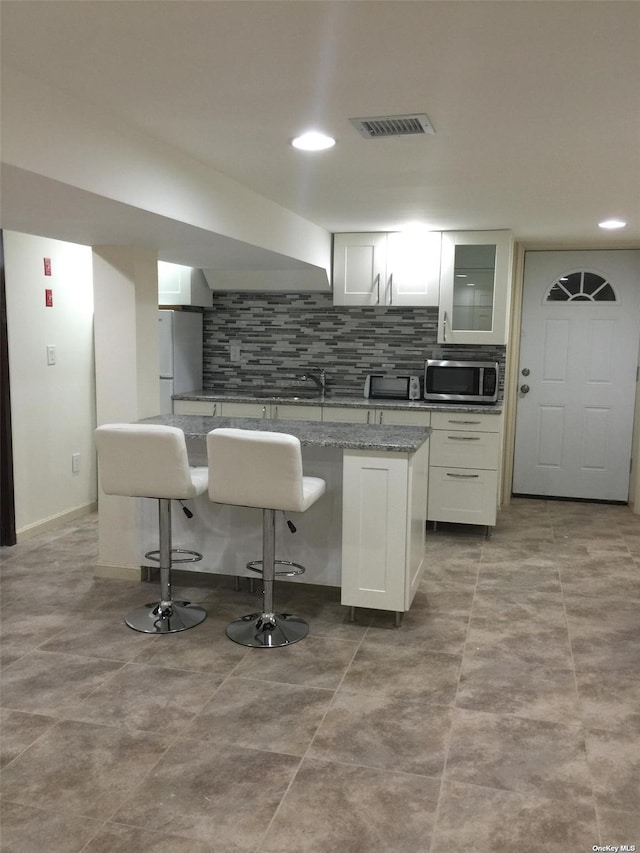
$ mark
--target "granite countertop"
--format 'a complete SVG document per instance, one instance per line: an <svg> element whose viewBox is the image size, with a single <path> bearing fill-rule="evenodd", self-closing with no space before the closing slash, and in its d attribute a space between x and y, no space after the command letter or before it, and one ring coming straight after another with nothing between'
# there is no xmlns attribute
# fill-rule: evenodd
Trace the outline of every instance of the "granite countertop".
<svg viewBox="0 0 640 853"><path fill-rule="evenodd" d="M441 403L427 402L423 400L413 401L403 400L372 399L361 396L335 395L329 394L323 399L319 396L296 396L284 394L280 395L251 394L250 392L232 392L200 390L195 390L190 392L174 395L173 400L224 402L241 402L262 404L271 403L289 403L302 406L314 406L372 408L380 409L452 412L461 412L481 414L502 414L503 404L487 405Z"/></svg>
<svg viewBox="0 0 640 853"><path fill-rule="evenodd" d="M162 415L143 419L139 423L174 426L183 430L187 438L204 438L212 429L225 427L287 433L297 437L303 446L411 453L416 451L428 438L431 432L430 427L394 426L277 419L224 417L197 415Z"/></svg>

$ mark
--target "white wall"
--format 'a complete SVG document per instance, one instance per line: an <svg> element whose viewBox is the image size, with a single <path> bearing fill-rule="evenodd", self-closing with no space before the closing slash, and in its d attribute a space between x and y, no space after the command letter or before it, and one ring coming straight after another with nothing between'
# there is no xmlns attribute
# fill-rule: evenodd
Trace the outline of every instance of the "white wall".
<svg viewBox="0 0 640 853"><path fill-rule="evenodd" d="M133 246L95 246L93 250L93 272L95 303L95 330L97 423L131 422L158 414L160 410L158 331L158 266L156 254L152 250ZM99 540L99 555L95 573L100 576L139 579L143 556L141 551L140 526L141 502L136 499L100 493Z"/></svg>
<svg viewBox="0 0 640 853"><path fill-rule="evenodd" d="M96 465L93 440L95 421L95 378L93 344L93 300L92 255L89 247L6 231L4 237L15 491L16 528L19 541L91 508L96 500ZM47 348L50 344L55 346L56 364L47 365ZM80 471L72 472L73 453L80 453ZM45 306L45 289L53 290L53 307ZM51 258L51 276L44 276L44 258Z"/></svg>

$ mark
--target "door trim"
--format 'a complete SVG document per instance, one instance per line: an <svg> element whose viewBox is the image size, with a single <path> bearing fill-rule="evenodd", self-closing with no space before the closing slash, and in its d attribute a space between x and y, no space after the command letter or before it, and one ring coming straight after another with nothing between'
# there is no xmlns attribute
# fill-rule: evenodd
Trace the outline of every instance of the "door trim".
<svg viewBox="0 0 640 853"><path fill-rule="evenodd" d="M501 506L507 506L511 503L515 452L515 437L518 379L519 374L525 254L528 251L603 251L623 249L630 250L640 250L640 245L632 241L616 241L607 244L599 243L544 243L528 242L516 243L514 250L514 266L512 282L511 312L509 338L505 367L504 443L503 448L501 490ZM637 383L632 446L632 465L629 489L629 506L634 514L640 514L640 383Z"/></svg>

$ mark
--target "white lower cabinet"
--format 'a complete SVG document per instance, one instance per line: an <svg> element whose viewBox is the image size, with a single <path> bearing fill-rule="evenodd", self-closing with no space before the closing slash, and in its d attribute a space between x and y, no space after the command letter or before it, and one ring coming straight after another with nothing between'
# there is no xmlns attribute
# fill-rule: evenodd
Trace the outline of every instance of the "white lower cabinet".
<svg viewBox="0 0 640 853"><path fill-rule="evenodd" d="M231 401L224 401L219 404L219 409L218 414L227 417L267 418L270 417L270 403L239 402Z"/></svg>
<svg viewBox="0 0 640 853"><path fill-rule="evenodd" d="M428 440L414 454L345 450L343 458L343 523L341 603L351 607L367 607L402 612L409 609L417 588L423 563L425 534L424 511L427 486Z"/></svg>
<svg viewBox="0 0 640 853"><path fill-rule="evenodd" d="M181 415L195 414L202 415L232 417L265 418L322 421L322 406L306 406L269 402L264 403L235 401L224 401L220 402L204 401L174 400L174 414Z"/></svg>
<svg viewBox="0 0 640 853"><path fill-rule="evenodd" d="M271 403L271 417L275 419L315 421L322 421L323 409L321 405L315 406L300 405L293 403Z"/></svg>
<svg viewBox="0 0 640 853"><path fill-rule="evenodd" d="M496 522L498 499L498 476L500 455L502 416L433 412L431 422L433 429L430 442L428 505L427 520L494 526Z"/></svg>
<svg viewBox="0 0 640 853"><path fill-rule="evenodd" d="M200 415L213 416L221 414L220 409L221 404L216 402L200 400L173 400L173 413L176 415Z"/></svg>
<svg viewBox="0 0 640 853"><path fill-rule="evenodd" d="M323 409L323 421L328 422L367 423L375 423L375 410L369 408L356 406L352 407L328 406L325 405Z"/></svg>
<svg viewBox="0 0 640 853"><path fill-rule="evenodd" d="M430 426L431 413L427 411L417 411L397 409L366 407L336 407L324 405L323 414L323 421L327 421L389 425L422 426L426 427Z"/></svg>

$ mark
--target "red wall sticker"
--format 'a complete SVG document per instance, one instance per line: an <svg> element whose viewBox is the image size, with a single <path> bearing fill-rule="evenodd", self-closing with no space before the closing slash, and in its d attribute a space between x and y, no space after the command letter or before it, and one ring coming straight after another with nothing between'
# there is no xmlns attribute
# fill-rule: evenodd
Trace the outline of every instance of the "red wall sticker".
<svg viewBox="0 0 640 853"><path fill-rule="evenodd" d="M52 276L51 259L49 258L45 258L43 259L44 263L44 275L47 276Z"/></svg>
<svg viewBox="0 0 640 853"><path fill-rule="evenodd" d="M53 307L53 293L52 289L45 289L45 301L46 307Z"/></svg>

